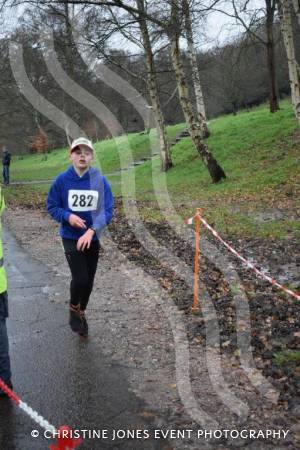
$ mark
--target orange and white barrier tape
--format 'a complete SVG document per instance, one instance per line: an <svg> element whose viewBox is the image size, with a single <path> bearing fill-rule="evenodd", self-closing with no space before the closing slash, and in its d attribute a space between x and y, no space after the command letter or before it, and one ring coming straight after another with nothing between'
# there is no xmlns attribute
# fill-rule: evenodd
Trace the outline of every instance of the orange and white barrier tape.
<svg viewBox="0 0 300 450"><path fill-rule="evenodd" d="M246 267L250 269L254 272L259 276L270 283L271 285L275 286L280 289L292 296L298 300L300 300L300 295L285 287L276 281L274 278L270 277L261 271L256 268L254 264L249 261L245 258L230 245L222 239L220 235L215 231L213 227L209 225L199 212L197 212L194 217L185 220L185 223L189 225L193 224L198 218L203 224L214 236L217 239L232 253L245 264Z"/></svg>
<svg viewBox="0 0 300 450"><path fill-rule="evenodd" d="M74 439L71 436L71 429L67 426L61 426L58 430L39 414L35 411L27 404L21 400L19 396L7 386L5 382L0 378L0 389L7 394L7 396L35 422L47 431L49 431L54 437L58 436L57 443L49 445L50 450L69 450L74 449L80 444L82 440L80 438Z"/></svg>

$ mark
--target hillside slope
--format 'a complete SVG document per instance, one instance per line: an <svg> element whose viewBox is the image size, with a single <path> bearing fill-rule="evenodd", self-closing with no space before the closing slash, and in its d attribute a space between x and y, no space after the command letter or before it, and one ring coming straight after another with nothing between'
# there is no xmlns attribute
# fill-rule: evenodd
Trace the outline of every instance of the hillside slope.
<svg viewBox="0 0 300 450"><path fill-rule="evenodd" d="M279 113L270 114L266 105L250 111L221 117L210 122L211 137L206 142L226 172L227 179L217 185L212 184L209 175L201 161L189 138L185 138L171 148L174 167L166 174L160 172L159 155L129 171L123 170L133 165L133 160L139 160L157 152L157 147L153 131L150 136L137 133L96 143L95 165L101 168L108 176L116 196L135 198L138 202L141 215L148 221L164 221L173 208L184 218L194 213L195 207L203 207L207 218L215 223L219 230L232 234L258 235L262 237L269 237L281 238L290 234L299 236L299 165L300 136L290 103L283 100ZM46 158L42 155L29 155L25 157L16 157L11 167L12 181L34 181L53 178L68 165L67 150L54 150ZM14 202L28 202L43 201L50 184L34 186L11 187L7 190L8 200ZM184 124L167 127L170 141L183 129Z"/></svg>

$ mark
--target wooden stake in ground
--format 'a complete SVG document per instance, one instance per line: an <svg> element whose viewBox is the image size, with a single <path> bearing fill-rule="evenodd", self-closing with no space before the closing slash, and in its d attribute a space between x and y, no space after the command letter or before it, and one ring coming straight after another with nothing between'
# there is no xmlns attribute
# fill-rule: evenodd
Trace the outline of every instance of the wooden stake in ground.
<svg viewBox="0 0 300 450"><path fill-rule="evenodd" d="M196 313L195 314L199 312L199 284L200 262L200 242L201 226L201 222L200 218L202 214L202 209L198 208L197 207L197 212L194 218L196 226L195 231L195 236L196 246L195 250L194 273L194 298L192 308L192 313Z"/></svg>

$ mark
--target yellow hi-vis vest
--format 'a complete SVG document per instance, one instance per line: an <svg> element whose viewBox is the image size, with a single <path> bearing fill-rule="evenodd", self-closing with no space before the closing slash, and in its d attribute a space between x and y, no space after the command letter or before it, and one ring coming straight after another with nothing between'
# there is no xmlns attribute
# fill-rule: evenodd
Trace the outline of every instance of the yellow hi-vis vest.
<svg viewBox="0 0 300 450"><path fill-rule="evenodd" d="M3 253L2 234L2 230L1 221L0 223L0 294L6 291L7 291L7 279L6 272L4 267L3 258ZM1 216L5 208L5 207L4 196L3 198L1 187L0 188L0 216Z"/></svg>

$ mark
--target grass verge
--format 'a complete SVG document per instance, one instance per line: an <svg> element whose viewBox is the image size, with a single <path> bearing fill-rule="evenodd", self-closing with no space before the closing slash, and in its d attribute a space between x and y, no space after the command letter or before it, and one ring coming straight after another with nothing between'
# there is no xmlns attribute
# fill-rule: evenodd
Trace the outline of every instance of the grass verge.
<svg viewBox="0 0 300 450"><path fill-rule="evenodd" d="M244 111L236 115L223 116L211 121L210 126L211 135L206 142L216 158L226 172L227 179L217 184L212 184L210 177L189 138L185 138L172 147L172 158L174 166L166 173L160 172L160 161L158 156L129 171L111 174L122 167L131 165L132 160L138 160L151 154L151 144L156 151L155 139L153 130L149 135L136 133L120 137L114 140L106 140L96 144L96 159L111 183L115 196L135 198L138 202L140 213L143 219L155 222L163 221L175 212L184 218L192 215L197 207L202 207L206 218L215 224L217 230L229 234L267 238L281 239L291 235L300 237L299 215L300 181L299 159L300 133L290 104L287 100L280 103L281 110L274 114L270 114L265 104L249 112ZM67 150L56 150L47 155L47 161L42 155L29 155L14 158L12 169L12 179L34 180L51 179L68 166ZM21 188L11 187L6 190L8 202L33 203L45 197L49 186L43 184ZM183 123L168 127L168 134L171 141L185 125Z"/></svg>

